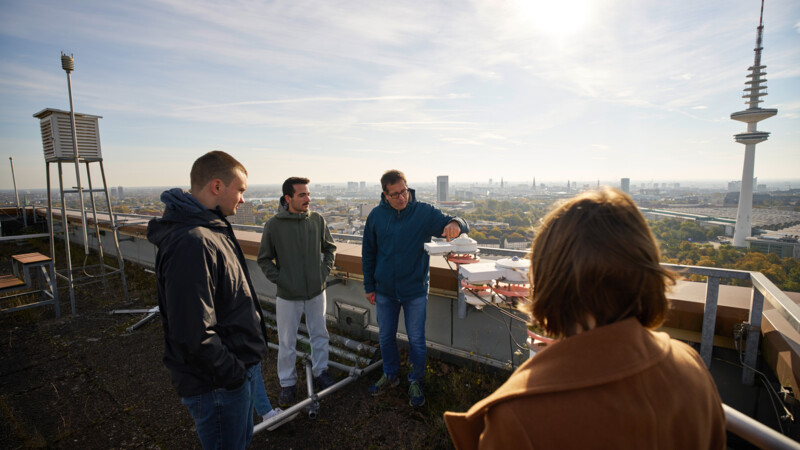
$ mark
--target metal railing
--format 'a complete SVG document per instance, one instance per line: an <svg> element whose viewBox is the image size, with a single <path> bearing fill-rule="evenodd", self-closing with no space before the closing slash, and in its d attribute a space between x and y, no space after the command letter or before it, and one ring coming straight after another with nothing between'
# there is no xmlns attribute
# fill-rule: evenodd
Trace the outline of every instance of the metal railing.
<svg viewBox="0 0 800 450"><path fill-rule="evenodd" d="M740 279L749 280L752 284L748 316L748 327L746 335L745 348L743 361L745 365L743 370L742 381L744 385L753 385L755 373L752 368L755 367L761 333L762 314L765 300L769 302L790 325L795 330L800 332L800 307L763 275L759 272L754 272L706 267L663 264L661 265L683 275L689 274L707 276L705 305L702 330L700 354L706 365L710 368L719 292L720 279Z"/></svg>
<svg viewBox="0 0 800 450"><path fill-rule="evenodd" d="M757 421L733 408L723 403L723 410L725 414L726 422L726 429L756 446L763 449L796 449L800 448L800 443L797 442Z"/></svg>

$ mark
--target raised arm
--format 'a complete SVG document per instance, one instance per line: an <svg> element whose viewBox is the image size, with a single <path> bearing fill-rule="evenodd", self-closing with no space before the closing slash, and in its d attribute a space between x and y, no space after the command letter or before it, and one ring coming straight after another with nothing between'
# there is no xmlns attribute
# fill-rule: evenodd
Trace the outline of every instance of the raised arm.
<svg viewBox="0 0 800 450"><path fill-rule="evenodd" d="M428 231L429 235L437 237L445 237L449 240L458 237L460 234L469 232L469 226L465 220L459 217L447 215L437 208L430 206L431 210Z"/></svg>

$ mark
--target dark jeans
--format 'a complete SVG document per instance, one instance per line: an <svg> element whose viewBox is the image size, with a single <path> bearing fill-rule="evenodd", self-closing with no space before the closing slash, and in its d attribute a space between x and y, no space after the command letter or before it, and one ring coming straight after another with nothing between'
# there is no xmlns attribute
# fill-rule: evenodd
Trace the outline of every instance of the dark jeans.
<svg viewBox="0 0 800 450"><path fill-rule="evenodd" d="M199 395L182 398L182 403L187 407L195 422L196 427L202 446L205 450L216 449L244 449L249 445L253 431L253 412L254 404L252 392L253 385L252 381L257 365L247 369L247 378L241 386L232 390L221 388Z"/></svg>
<svg viewBox="0 0 800 450"><path fill-rule="evenodd" d="M383 361L383 372L389 376L397 376L399 372L399 354L396 337L401 309L404 315L405 327L409 342L409 355L410 365L408 377L409 382L423 382L425 370L426 352L425 323L426 319L427 294L402 301L398 299L387 297L379 293L376 296L376 306L380 348Z"/></svg>
<svg viewBox="0 0 800 450"><path fill-rule="evenodd" d="M261 370L261 361L255 367L255 371L252 380L252 393L256 412L259 416L263 416L273 409L270 401L266 393L265 386Z"/></svg>

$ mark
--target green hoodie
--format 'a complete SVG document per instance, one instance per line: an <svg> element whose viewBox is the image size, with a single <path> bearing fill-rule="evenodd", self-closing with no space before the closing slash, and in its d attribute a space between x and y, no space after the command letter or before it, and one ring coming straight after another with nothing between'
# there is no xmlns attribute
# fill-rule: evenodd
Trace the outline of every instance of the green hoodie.
<svg viewBox="0 0 800 450"><path fill-rule="evenodd" d="M277 296L286 300L308 300L320 294L325 289L325 281L333 266L336 247L323 217L316 212L292 213L283 208L265 224L257 261L266 277L277 285Z"/></svg>

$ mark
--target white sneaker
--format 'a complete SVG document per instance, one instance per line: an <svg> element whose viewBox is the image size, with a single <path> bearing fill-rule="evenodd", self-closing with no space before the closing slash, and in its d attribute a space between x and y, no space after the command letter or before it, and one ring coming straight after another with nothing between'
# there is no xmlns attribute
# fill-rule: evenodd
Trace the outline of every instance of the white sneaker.
<svg viewBox="0 0 800 450"><path fill-rule="evenodd" d="M278 406L263 416L262 417L265 421L272 418L285 412ZM294 414L290 417L275 425L273 425L267 428L268 431L272 431L294 419L300 412Z"/></svg>
<svg viewBox="0 0 800 450"><path fill-rule="evenodd" d="M265 421L283 412L284 411L280 408L274 408L262 416L263 421Z"/></svg>

